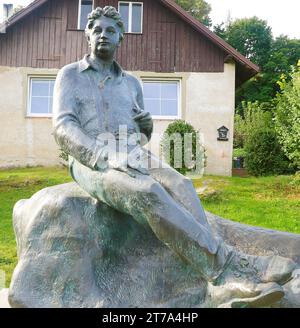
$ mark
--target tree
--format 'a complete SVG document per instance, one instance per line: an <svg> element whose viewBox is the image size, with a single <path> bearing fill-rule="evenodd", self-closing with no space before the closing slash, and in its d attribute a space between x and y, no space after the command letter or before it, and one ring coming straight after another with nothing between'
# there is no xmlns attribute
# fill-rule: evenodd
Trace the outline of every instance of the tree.
<svg viewBox="0 0 300 328"><path fill-rule="evenodd" d="M213 26L213 32L221 38L225 40L226 40L226 27L224 22L221 23Z"/></svg>
<svg viewBox="0 0 300 328"><path fill-rule="evenodd" d="M175 0L178 5L179 5L188 12L195 18L204 24L209 27L212 25L211 19L209 15L211 11L211 6L204 0Z"/></svg>
<svg viewBox="0 0 300 328"><path fill-rule="evenodd" d="M244 101L251 102L258 101L261 103L268 103L273 102L273 98L275 98L276 94L281 91L277 82L284 73L288 82L290 79L290 73L300 57L300 40L294 39L290 39L286 36L281 36L272 41L270 53L267 63L264 66L261 73L247 82L237 90L236 97L237 112L241 112L242 108L241 103ZM277 105L269 106L270 107L274 107Z"/></svg>
<svg viewBox="0 0 300 328"><path fill-rule="evenodd" d="M236 105L237 113L243 114L242 102L253 102L257 101L262 104L272 102L272 100L280 90L277 82L282 74L289 76L292 66L295 65L300 57L300 40L294 39L290 39L286 36L282 35L273 40L271 29L267 24L267 22L256 17L240 19L233 21L228 21L225 25L224 23L214 26L214 32L226 41L253 62L260 66L261 72L241 86L236 93ZM273 108L268 105L267 108Z"/></svg>
<svg viewBox="0 0 300 328"><path fill-rule="evenodd" d="M13 15L20 11L24 8L26 7L22 5L16 5L18 6L14 7L13 11Z"/></svg>
<svg viewBox="0 0 300 328"><path fill-rule="evenodd" d="M276 96L276 92L281 91L277 82L282 74L284 74L289 78L293 68L296 65L300 57L300 40L294 39L290 39L286 36L281 36L276 38L272 43L269 59L264 68L266 78L272 87L272 94L270 95L272 98Z"/></svg>
<svg viewBox="0 0 300 328"><path fill-rule="evenodd" d="M277 110L275 116L275 127L279 137L280 142L286 155L299 170L300 168L300 59L297 67L291 75L291 81L287 82L284 75L279 83L282 93L278 95L278 99Z"/></svg>
<svg viewBox="0 0 300 328"><path fill-rule="evenodd" d="M260 19L254 16L255 17L249 18L237 19L229 24L226 30L225 36L225 40L242 54L256 64L262 68L267 62L269 58L272 42L272 32L266 21Z"/></svg>

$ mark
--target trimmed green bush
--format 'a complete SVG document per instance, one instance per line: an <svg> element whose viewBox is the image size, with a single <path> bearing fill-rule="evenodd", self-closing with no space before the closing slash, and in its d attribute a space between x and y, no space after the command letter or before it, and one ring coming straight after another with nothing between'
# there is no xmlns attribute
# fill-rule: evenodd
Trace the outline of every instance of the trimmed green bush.
<svg viewBox="0 0 300 328"><path fill-rule="evenodd" d="M197 171L198 174L205 167L206 163L205 149L202 144L200 138L200 134L196 131L192 125L188 123L183 120L177 120L169 125L164 134L161 143L161 147L163 155L167 163L174 168L180 173L185 175L189 171Z"/></svg>
<svg viewBox="0 0 300 328"><path fill-rule="evenodd" d="M243 102L244 116L236 115L235 118L235 125L234 148L234 156L237 156L237 153L243 153L245 167L251 175L257 176L285 174L294 172L291 162L284 153L282 146L279 142L278 136L275 130L274 120L271 112L265 110L266 104L259 104L258 102L250 103L252 102L244 103ZM276 106L270 103L269 106Z"/></svg>
<svg viewBox="0 0 300 328"><path fill-rule="evenodd" d="M290 162L284 154L278 141L276 133L274 129L267 129L263 130L259 129L258 130L254 130L252 134L247 137L245 144L246 156L245 161L246 167L249 173L255 176L275 175L280 174L288 173L294 170L290 166Z"/></svg>

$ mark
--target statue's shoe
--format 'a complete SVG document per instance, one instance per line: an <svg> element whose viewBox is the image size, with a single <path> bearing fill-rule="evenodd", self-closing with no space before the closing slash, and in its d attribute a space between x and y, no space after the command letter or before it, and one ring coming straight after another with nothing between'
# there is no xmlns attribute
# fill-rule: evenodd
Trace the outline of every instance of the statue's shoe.
<svg viewBox="0 0 300 328"><path fill-rule="evenodd" d="M297 266L297 265L293 260L279 256L269 256L267 257L259 257L255 258L255 262L254 264L257 270L262 270L262 274L261 279L264 282L276 282L282 285L286 283L293 278L293 273Z"/></svg>
<svg viewBox="0 0 300 328"><path fill-rule="evenodd" d="M269 283L267 284L263 284L257 285L257 289L254 293L258 294L256 296L241 298L234 298L225 303L218 306L220 308L257 308L268 307L278 302L282 299L285 294L282 287L275 283Z"/></svg>
<svg viewBox="0 0 300 328"><path fill-rule="evenodd" d="M292 277L293 272L298 265L293 260L279 256L253 256L232 250L231 254L221 273L213 282L214 285L219 285L237 282L253 283L258 284L272 282L282 285L289 281Z"/></svg>
<svg viewBox="0 0 300 328"><path fill-rule="evenodd" d="M291 279L293 272L297 265L290 259L279 256L254 256L245 254L237 251L233 248L228 248L230 251L227 261L218 277L213 280L210 289L210 294L212 302L217 306L222 307L268 307L281 300L285 294L282 285Z"/></svg>

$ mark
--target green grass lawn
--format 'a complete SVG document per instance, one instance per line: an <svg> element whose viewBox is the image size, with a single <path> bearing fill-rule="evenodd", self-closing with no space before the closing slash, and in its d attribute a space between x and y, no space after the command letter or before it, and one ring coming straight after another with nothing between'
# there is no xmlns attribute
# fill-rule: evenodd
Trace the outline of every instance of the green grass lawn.
<svg viewBox="0 0 300 328"><path fill-rule="evenodd" d="M67 169L57 168L39 168L30 168L7 170L0 170L0 269L5 271L6 275L6 285L8 285L10 281L12 272L17 262L16 247L15 238L12 225L12 212L14 204L19 200L28 198L41 189L53 185L71 181L71 179L68 174Z"/></svg>
<svg viewBox="0 0 300 328"><path fill-rule="evenodd" d="M205 209L213 213L235 221L252 225L295 233L300 233L300 183L291 176L263 177L256 178L252 177L243 178L239 177L218 177L206 176L200 179L193 179L195 187L201 199Z"/></svg>
<svg viewBox="0 0 300 328"><path fill-rule="evenodd" d="M300 233L300 184L293 184L293 178L288 176L257 178L240 178L236 177L232 178L206 176L201 179L193 179L195 187L201 196L205 209L223 217L249 224L297 233ZM6 272L6 283L8 287L12 272L16 264L17 260L15 239L12 226L12 212L14 204L19 200L28 198L42 188L71 181L67 169L59 168L30 168L7 170L0 171L0 269Z"/></svg>

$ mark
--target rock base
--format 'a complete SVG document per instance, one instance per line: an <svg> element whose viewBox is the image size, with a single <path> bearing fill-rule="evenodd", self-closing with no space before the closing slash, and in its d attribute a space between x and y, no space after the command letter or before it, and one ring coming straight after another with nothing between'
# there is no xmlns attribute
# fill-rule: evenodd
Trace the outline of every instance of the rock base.
<svg viewBox="0 0 300 328"><path fill-rule="evenodd" d="M192 267L177 256L155 236L148 226L139 224L131 217L118 212L94 200L74 183L70 183L41 190L30 199L19 201L14 208L13 220L17 240L19 261L13 275L9 293L9 302L12 307L104 307L108 308L127 307L217 307L206 298L207 284ZM208 218L215 232L228 243L250 254L277 254L291 258L300 264L300 235L284 233L246 226L222 219L208 213ZM300 306L300 287L298 296L291 292L291 285L286 285L287 296L277 307ZM292 287L296 286L294 281Z"/></svg>

